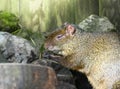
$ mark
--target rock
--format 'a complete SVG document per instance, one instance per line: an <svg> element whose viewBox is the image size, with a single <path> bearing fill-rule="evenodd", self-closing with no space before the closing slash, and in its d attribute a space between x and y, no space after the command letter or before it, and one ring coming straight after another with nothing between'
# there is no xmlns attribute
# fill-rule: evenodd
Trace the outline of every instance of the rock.
<svg viewBox="0 0 120 89"><path fill-rule="evenodd" d="M86 31L92 31L90 32L95 31L99 32L104 31L105 32L110 31L114 31L115 29L114 25L111 23L107 17L100 17L96 15L90 15L90 16L81 22L79 23L79 27Z"/></svg>
<svg viewBox="0 0 120 89"><path fill-rule="evenodd" d="M38 64L46 66L48 66L54 69L56 73L58 81L62 81L67 82L72 84L74 80L73 79L72 74L68 68L66 68L59 64L53 61L45 59L41 59L43 60L37 60L32 63L34 64Z"/></svg>
<svg viewBox="0 0 120 89"><path fill-rule="evenodd" d="M28 63L32 61L37 59L37 54L34 47L32 47L32 45L25 39L12 35L6 32L0 32L0 52L2 56L5 59L4 62L12 62L21 63ZM4 61L1 61L1 58L0 61L1 62L2 62Z"/></svg>
<svg viewBox="0 0 120 89"><path fill-rule="evenodd" d="M41 59L43 60L37 60L32 63L34 64L45 65L50 67L54 69L55 70L58 82L57 89L76 89L75 86L74 82L74 78L73 78L72 74L69 69L62 66L54 61L45 59Z"/></svg>
<svg viewBox="0 0 120 89"><path fill-rule="evenodd" d="M52 68L44 66L29 64L7 63L1 63L0 66L0 89L57 89L56 87L57 85L57 81L55 73Z"/></svg>
<svg viewBox="0 0 120 89"><path fill-rule="evenodd" d="M57 87L57 89L77 89L74 85L61 81L59 81Z"/></svg>

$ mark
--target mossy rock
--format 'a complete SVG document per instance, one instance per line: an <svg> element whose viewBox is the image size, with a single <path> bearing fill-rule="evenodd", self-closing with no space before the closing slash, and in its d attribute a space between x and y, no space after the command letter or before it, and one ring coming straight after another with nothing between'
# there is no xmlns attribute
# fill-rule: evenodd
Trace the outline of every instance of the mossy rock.
<svg viewBox="0 0 120 89"><path fill-rule="evenodd" d="M18 17L13 14L9 12L4 11L0 11L0 31L4 31L12 33L13 32L19 29L20 29L20 27L18 23L19 21Z"/></svg>

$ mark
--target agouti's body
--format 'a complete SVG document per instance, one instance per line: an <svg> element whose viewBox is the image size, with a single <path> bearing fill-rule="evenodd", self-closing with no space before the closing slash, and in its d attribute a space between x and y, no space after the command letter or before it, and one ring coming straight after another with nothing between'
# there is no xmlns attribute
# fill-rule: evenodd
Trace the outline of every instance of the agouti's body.
<svg viewBox="0 0 120 89"><path fill-rule="evenodd" d="M88 79L95 89L119 89L120 86L118 82L120 81L120 44L118 36L115 32L95 32L91 33L89 32L85 32L81 30L79 30L74 26L69 24L67 25L66 25L61 29L54 32L49 35L45 42L45 48L50 51L54 52L58 52L55 54L62 55L62 57L59 61L61 64L69 68L85 73L88 78Z"/></svg>

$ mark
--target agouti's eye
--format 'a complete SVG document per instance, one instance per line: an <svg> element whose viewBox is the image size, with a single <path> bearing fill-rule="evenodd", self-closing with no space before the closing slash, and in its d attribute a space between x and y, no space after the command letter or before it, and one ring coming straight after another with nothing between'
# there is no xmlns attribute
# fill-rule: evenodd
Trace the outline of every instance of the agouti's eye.
<svg viewBox="0 0 120 89"><path fill-rule="evenodd" d="M59 35L58 36L57 34L56 39L61 39L65 36L61 34Z"/></svg>

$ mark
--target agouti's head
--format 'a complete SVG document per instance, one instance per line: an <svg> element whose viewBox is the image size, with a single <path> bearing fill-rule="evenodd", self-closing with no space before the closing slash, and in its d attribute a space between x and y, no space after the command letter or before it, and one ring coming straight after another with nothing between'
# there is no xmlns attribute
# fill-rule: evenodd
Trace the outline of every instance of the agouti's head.
<svg viewBox="0 0 120 89"><path fill-rule="evenodd" d="M72 40L73 39L76 31L76 29L73 25L69 24L65 24L65 25L55 31L48 35L45 41L45 46L44 44L45 49L50 50L48 51L53 51L54 53L63 55L64 56L68 56L66 55L70 54L70 50L68 49L71 49L66 47L69 47L67 46L71 44L69 43L71 39ZM69 50L69 52L67 51Z"/></svg>

